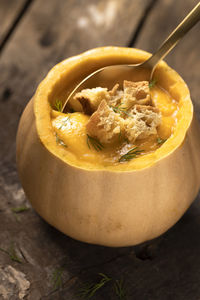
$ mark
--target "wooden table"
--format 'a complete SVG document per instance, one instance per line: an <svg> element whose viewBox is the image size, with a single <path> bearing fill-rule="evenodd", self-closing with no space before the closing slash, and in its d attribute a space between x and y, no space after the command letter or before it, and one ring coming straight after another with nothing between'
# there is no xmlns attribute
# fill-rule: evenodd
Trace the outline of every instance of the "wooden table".
<svg viewBox="0 0 200 300"><path fill-rule="evenodd" d="M168 299L200 300L200 200L199 196L181 220L171 229L158 239L135 247L109 248L85 244L74 240L62 234L42 220L30 206L21 187L17 174L15 160L15 139L18 122L23 109L34 92L38 84L52 66L63 59L97 46L112 45L136 47L149 51L154 51L164 39L198 1L190 0L84 0L0 0L0 150L0 299L57 300L73 300L80 299L79 292L89 282L94 285L102 280L102 273L112 279L99 289L91 299L163 300ZM166 59L171 66L179 72L189 85L196 112L200 119L199 89L200 51L200 28L198 24ZM122 282L122 290L126 296L115 291L117 282L119 287ZM14 208L19 208L18 213Z"/></svg>

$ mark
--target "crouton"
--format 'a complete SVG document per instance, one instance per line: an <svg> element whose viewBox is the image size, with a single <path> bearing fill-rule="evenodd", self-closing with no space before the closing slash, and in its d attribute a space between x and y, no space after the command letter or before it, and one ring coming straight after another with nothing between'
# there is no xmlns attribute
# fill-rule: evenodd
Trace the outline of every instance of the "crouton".
<svg viewBox="0 0 200 300"><path fill-rule="evenodd" d="M120 135L123 130L123 124L124 120L120 117L120 115L115 113L109 106L105 100L102 100L96 112L94 112L90 118L88 123L87 123L86 127L88 134L92 136L97 138L101 143L112 143L118 140Z"/></svg>
<svg viewBox="0 0 200 300"><path fill-rule="evenodd" d="M129 142L132 143L137 139L141 139L146 138L150 135L157 135L157 128L159 124L160 126L161 120L161 115L156 107L141 105L136 105L128 112L131 116L125 119L124 124L125 135Z"/></svg>
<svg viewBox="0 0 200 300"><path fill-rule="evenodd" d="M119 90L119 84L115 84L113 88L108 92L110 97L110 98L107 99L108 104L112 106L118 106L120 104L124 94L125 93L121 90Z"/></svg>
<svg viewBox="0 0 200 300"><path fill-rule="evenodd" d="M123 104L126 108L127 109L131 108L133 105L138 104L145 105L149 105L151 104L151 100L149 88L149 82L147 81L132 82L130 81L124 80L123 86L124 92L123 101L122 99Z"/></svg>
<svg viewBox="0 0 200 300"><path fill-rule="evenodd" d="M109 91L110 96L116 96L117 93L119 88L119 84L117 84L119 83L115 84L113 88L111 88L113 89Z"/></svg>
<svg viewBox="0 0 200 300"><path fill-rule="evenodd" d="M110 98L110 96L108 92L108 89L106 88L96 87L98 88L86 89L85 89L75 95L74 98L75 101L78 100L82 106L83 110L84 113L90 115L95 111L96 111L99 105L102 100L109 100Z"/></svg>
<svg viewBox="0 0 200 300"><path fill-rule="evenodd" d="M161 122L161 116L158 109L150 105L151 101L149 89L149 84L147 81L133 82L125 80L123 85L124 91L120 90L117 83L110 92L105 88L100 88L86 89L76 94L75 99L79 100L82 105L84 112L88 114L92 114L86 127L88 134L98 139L102 143L112 143L118 140L119 142L119 135L123 134L123 135L131 144L137 139L142 139L147 137L150 135L156 135L158 126Z"/></svg>

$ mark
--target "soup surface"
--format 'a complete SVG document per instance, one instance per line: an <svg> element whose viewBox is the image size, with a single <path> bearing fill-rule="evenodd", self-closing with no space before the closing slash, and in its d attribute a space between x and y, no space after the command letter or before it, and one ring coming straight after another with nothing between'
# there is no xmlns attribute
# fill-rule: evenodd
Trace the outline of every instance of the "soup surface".
<svg viewBox="0 0 200 300"><path fill-rule="evenodd" d="M127 105L122 102L115 102L114 105L109 105L109 109L113 111L117 117L121 118L127 128L132 121L132 115L133 107L139 109L146 107L149 111L153 110L153 114L158 117L159 121L154 127L151 135L151 132L146 135L142 135L142 132L138 137L137 134L130 138L130 135L127 135L125 129L121 127L119 130L115 128L112 130L117 132L113 138L106 140L106 133L100 136L93 125L92 121L92 117L96 116L100 106L97 97L88 109L88 105L83 104L83 111L79 111L64 113L61 112L62 108L62 104L58 99L56 106L52 111L52 125L55 135L56 141L59 147L64 147L68 151L74 154L79 160L101 165L106 166L124 163L129 163L130 160L135 160L140 157L155 151L165 143L166 141L173 133L177 123L177 113L179 109L179 103L169 95L170 94L157 84L154 83L153 85L149 85L149 90L150 104L140 105L141 101L135 104L129 109ZM149 132L147 127L151 127L145 119L147 132ZM139 98L145 97L144 95Z"/></svg>

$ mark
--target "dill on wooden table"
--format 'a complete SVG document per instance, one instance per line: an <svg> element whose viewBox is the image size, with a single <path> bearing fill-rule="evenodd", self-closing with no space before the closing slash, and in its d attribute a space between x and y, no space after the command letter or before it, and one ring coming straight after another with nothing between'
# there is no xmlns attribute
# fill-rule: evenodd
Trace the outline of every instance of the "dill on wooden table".
<svg viewBox="0 0 200 300"><path fill-rule="evenodd" d="M89 299L93 297L97 291L103 287L107 283L113 279L111 278L106 275L102 273L98 273L98 275L102 277L100 281L96 283L91 284L87 284L82 287L79 291L79 296L84 299Z"/></svg>
<svg viewBox="0 0 200 300"><path fill-rule="evenodd" d="M63 272L64 271L63 268L59 268L55 270L54 271L52 277L52 282L54 290L54 291L61 288L63 284L62 278Z"/></svg>
<svg viewBox="0 0 200 300"><path fill-rule="evenodd" d="M25 211L29 210L29 207L24 206L21 206L17 207L11 208L11 211L14 213L21 213Z"/></svg>
<svg viewBox="0 0 200 300"><path fill-rule="evenodd" d="M114 287L114 290L119 300L126 300L126 293L124 285L124 280L122 279L118 280L116 280L113 287Z"/></svg>
<svg viewBox="0 0 200 300"><path fill-rule="evenodd" d="M10 259L15 262L22 263L22 261L18 256L14 247L14 245L12 242L9 248L9 250L6 250L2 248L0 248L0 252L1 251L9 255Z"/></svg>

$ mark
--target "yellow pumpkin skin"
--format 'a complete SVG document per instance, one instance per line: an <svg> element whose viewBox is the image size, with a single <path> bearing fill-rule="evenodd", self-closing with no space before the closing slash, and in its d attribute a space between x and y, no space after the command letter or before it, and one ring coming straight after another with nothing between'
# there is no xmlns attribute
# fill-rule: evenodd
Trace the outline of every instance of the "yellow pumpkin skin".
<svg viewBox="0 0 200 300"><path fill-rule="evenodd" d="M44 117L50 113L49 103L44 101L46 93L52 92L55 78L62 68L67 68L68 63L76 61L76 57L70 61L66 60L55 67L48 75L41 84L33 98L28 104L20 120L17 137L17 165L21 182L27 196L36 211L50 224L71 237L84 242L114 247L134 245L154 238L162 234L177 222L191 204L198 192L200 184L200 131L192 110L188 114L190 118L187 128L180 143L166 155L156 161L138 169L122 170L90 169L81 165L77 166L72 163L67 163L65 158L60 157L56 151L62 151L51 146L54 137L51 136L50 119L46 121ZM80 55L78 59L84 60L85 55L94 56L93 60L100 61L101 52L105 54L104 64L108 64L110 56L114 57L112 63L118 63L121 54L123 62L128 62L130 54L140 60L147 58L149 54L141 50L112 47L103 47ZM181 80L179 85L184 88L187 95L187 101L191 102L188 98L189 92L184 82ZM41 130L45 123L50 130L43 135ZM179 76L170 69L166 64L160 66L169 69L173 76ZM162 146L167 149L167 144Z"/></svg>

